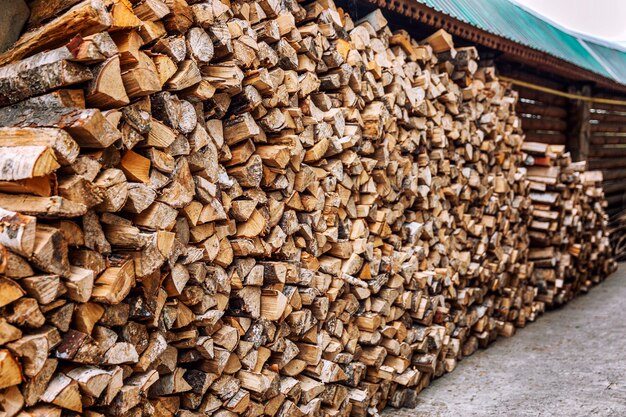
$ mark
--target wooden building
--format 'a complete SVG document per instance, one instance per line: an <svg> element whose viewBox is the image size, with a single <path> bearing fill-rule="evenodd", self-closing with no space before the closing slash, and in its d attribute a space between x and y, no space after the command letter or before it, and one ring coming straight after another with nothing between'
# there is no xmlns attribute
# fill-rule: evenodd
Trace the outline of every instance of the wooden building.
<svg viewBox="0 0 626 417"><path fill-rule="evenodd" d="M454 0L360 0L341 3L352 15L361 16L376 8L386 9L388 17L393 17L391 24L407 30L418 39L426 36L435 29L442 28L454 35L456 43L479 46L481 59L493 61L501 74L516 83L521 99L517 109L524 117L523 127L526 134L526 140L565 145L575 161L587 160L589 169L602 169L604 176L604 188L608 203L608 214L616 217L626 206L626 91L626 53L616 46L568 32L539 16L508 0Z"/></svg>

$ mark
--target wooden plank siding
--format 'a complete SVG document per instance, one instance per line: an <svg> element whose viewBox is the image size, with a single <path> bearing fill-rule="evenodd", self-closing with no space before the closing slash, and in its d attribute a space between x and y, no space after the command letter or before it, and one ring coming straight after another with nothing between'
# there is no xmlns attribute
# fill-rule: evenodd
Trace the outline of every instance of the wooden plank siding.
<svg viewBox="0 0 626 417"><path fill-rule="evenodd" d="M589 152L589 167L602 170L604 179L603 187L608 204L607 212L611 214L621 212L626 205L626 106L598 103L591 103L590 120L591 134ZM593 96L624 100L624 97L596 92Z"/></svg>
<svg viewBox="0 0 626 417"><path fill-rule="evenodd" d="M560 97L544 93L521 87L516 89L521 97L516 106L516 112L521 116L522 124L526 137L527 141L539 142L556 145L564 145L567 141L568 118L567 100Z"/></svg>
<svg viewBox="0 0 626 417"><path fill-rule="evenodd" d="M515 110L521 118L526 140L557 145L566 145L566 149L571 152L574 160L585 158L588 162L588 170L602 170L604 179L604 190L609 204L607 212L614 213L620 211L626 206L626 106L611 104L596 103L570 99L520 86L513 86L520 96ZM521 71L505 64L501 70L502 74L513 78L562 91L573 93L620 100L625 100L625 97L594 89L589 86L578 86L568 85L547 75L543 77L533 73Z"/></svg>

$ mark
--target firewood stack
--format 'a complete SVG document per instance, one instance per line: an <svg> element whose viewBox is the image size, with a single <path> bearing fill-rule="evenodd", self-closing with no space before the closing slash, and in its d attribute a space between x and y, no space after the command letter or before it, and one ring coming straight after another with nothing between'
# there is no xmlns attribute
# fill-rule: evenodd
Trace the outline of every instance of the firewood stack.
<svg viewBox="0 0 626 417"><path fill-rule="evenodd" d="M392 33L379 10L355 23L329 0L301 5L294 1L86 0L82 2L32 0L29 30L0 59L0 203L3 226L0 235L0 404L6 417L78 415L95 416L335 416L375 414L385 406L415 405L415 395L435 377L452 370L459 359L533 319L542 309L528 256L530 207L523 163L521 125L513 110L518 95L496 79L493 68L478 68L476 48L454 48L449 34L439 31L419 45L403 31ZM596 190L586 204L599 210ZM600 210L588 223L603 222Z"/></svg>
<svg viewBox="0 0 626 417"><path fill-rule="evenodd" d="M602 181L602 173L598 171L585 172L586 165L585 161L572 163L570 155L565 150L563 145L550 145L533 142L525 142L522 149L528 153L528 178L530 185L530 197L533 202L532 217L530 226L531 246L529 257L534 263L533 282L540 289L537 299L551 305L560 305L570 300L580 292L588 290L591 285L597 283L615 269L615 264L610 255L610 246L607 230L607 219L604 209L606 205L601 185Z"/></svg>
<svg viewBox="0 0 626 417"><path fill-rule="evenodd" d="M612 254L608 221L608 216L605 212L607 204L602 186L603 180L603 171L586 171L586 164L578 164L577 168L580 174L584 194L581 207L581 214L583 226L583 235L580 241L580 245L569 251L575 255L578 269L579 281L585 280L581 283L580 290L587 292L591 286L599 283L607 276L616 270L617 264Z"/></svg>

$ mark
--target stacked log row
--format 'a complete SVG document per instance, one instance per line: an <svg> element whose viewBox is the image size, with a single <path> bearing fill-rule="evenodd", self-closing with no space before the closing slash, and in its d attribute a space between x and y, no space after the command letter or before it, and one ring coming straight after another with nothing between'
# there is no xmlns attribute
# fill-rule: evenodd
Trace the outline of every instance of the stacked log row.
<svg viewBox="0 0 626 417"><path fill-rule="evenodd" d="M528 178L530 185L530 197L533 203L532 216L529 233L532 241L529 257L534 263L533 282L540 289L537 299L551 305L560 305L570 300L580 292L588 290L592 284L597 283L616 267L611 257L607 227L607 217L603 210L606 205L601 185L602 181L602 173L598 171L585 171L586 162L572 163L569 153L565 152L564 145L550 145L533 142L525 142L523 148L528 154Z"/></svg>
<svg viewBox="0 0 626 417"><path fill-rule="evenodd" d="M598 283L618 268L612 252L612 248L610 240L610 230L608 226L609 218L606 210L608 203L604 193L603 184L603 171L588 171L585 164L574 164L580 174L584 194L581 206L581 213L583 233L580 244L571 251L576 257L578 273L581 277L579 281L583 280L580 290L586 292L594 285Z"/></svg>
<svg viewBox="0 0 626 417"><path fill-rule="evenodd" d="M388 405L415 405L415 395L434 378L454 369L457 360L535 318L542 308L527 260L529 211L519 118L513 113L517 94L498 81L492 68L478 68L476 48L454 48L448 33L438 32L419 45L403 31L392 33L379 10L356 23L328 0L302 5L292 1L93 0L53 2L33 0L30 28L0 60L0 211L3 226L0 232L0 402L6 416L236 416L368 415Z"/></svg>

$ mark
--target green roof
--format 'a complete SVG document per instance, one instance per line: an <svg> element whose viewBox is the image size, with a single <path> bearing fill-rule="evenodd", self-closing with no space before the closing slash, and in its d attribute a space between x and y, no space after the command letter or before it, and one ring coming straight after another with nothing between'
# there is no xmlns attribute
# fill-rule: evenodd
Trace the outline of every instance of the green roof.
<svg viewBox="0 0 626 417"><path fill-rule="evenodd" d="M508 0L415 0L437 11L452 17L490 33L494 34L531 48L536 49L613 80L626 86L626 53L616 45L605 44L601 41L594 40L565 30L550 22L546 19L531 12Z"/></svg>
<svg viewBox="0 0 626 417"><path fill-rule="evenodd" d="M598 43L588 39L579 39L582 44L587 46L593 54L604 66L610 74L610 78L614 79L622 84L626 84L626 53L620 49Z"/></svg>

